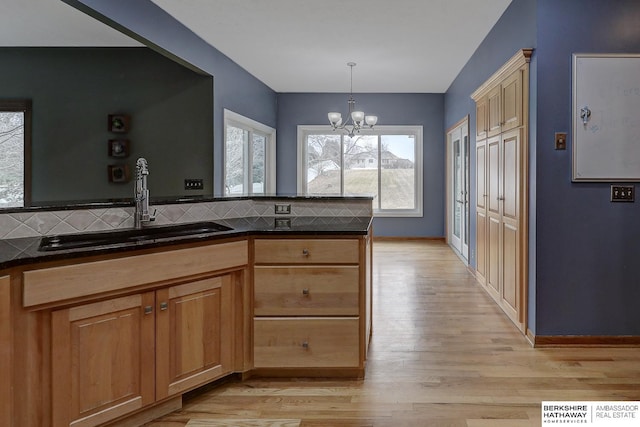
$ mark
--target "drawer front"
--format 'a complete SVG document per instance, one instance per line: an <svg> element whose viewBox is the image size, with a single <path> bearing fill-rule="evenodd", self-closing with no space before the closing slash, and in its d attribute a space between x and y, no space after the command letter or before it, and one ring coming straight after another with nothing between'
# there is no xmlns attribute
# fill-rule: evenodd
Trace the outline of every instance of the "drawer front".
<svg viewBox="0 0 640 427"><path fill-rule="evenodd" d="M246 241L238 241L184 249L166 251L148 254L48 268L24 272L23 305L26 307L93 295L105 292L117 291L154 282L179 278L248 264L248 245Z"/></svg>
<svg viewBox="0 0 640 427"><path fill-rule="evenodd" d="M319 315L352 315L357 316L359 311L359 266L332 266L320 267L304 266L282 267L258 267L254 268L254 315L266 315L284 316L291 315L314 316Z"/></svg>
<svg viewBox="0 0 640 427"><path fill-rule="evenodd" d="M358 337L359 323L359 318L284 318L271 318L267 319L255 318L254 323L254 367L259 368L288 368L311 367L359 367L359 341Z"/></svg>
<svg viewBox="0 0 640 427"><path fill-rule="evenodd" d="M272 264L276 263L287 264L303 264L326 263L355 264L359 263L359 241L356 239L279 239L275 240L267 239L255 239L255 262L262 264Z"/></svg>

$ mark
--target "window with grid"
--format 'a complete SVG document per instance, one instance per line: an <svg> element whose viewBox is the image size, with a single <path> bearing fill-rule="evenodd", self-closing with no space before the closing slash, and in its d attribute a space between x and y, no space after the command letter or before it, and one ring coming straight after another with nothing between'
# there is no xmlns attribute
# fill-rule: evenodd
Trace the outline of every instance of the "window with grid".
<svg viewBox="0 0 640 427"><path fill-rule="evenodd" d="M372 130L362 131L352 137L342 133L335 132L325 126L298 126L298 192L309 195L374 195L374 215L379 216L422 216L422 126L379 126Z"/></svg>

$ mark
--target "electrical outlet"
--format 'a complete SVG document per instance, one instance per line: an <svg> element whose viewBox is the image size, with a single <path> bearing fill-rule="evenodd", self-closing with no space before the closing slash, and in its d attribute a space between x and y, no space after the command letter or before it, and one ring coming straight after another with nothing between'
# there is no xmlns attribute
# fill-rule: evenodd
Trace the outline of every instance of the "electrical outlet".
<svg viewBox="0 0 640 427"><path fill-rule="evenodd" d="M291 218L275 218L275 228L279 230L283 229L290 230L291 228Z"/></svg>
<svg viewBox="0 0 640 427"><path fill-rule="evenodd" d="M634 202L635 188L633 185L611 185L611 199L610 197L611 202Z"/></svg>
<svg viewBox="0 0 640 427"><path fill-rule="evenodd" d="M184 189L187 190L202 190L203 188L203 179L185 179L184 182Z"/></svg>
<svg viewBox="0 0 640 427"><path fill-rule="evenodd" d="M275 214L290 214L291 212L291 205L289 204L275 204Z"/></svg>

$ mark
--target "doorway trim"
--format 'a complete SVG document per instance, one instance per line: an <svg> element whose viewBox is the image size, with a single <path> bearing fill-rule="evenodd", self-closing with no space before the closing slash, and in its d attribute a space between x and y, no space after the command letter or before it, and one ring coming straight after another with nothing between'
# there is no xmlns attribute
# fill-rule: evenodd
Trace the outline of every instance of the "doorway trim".
<svg viewBox="0 0 640 427"><path fill-rule="evenodd" d="M467 135L466 150L467 148L466 159L470 159L470 154L468 151L470 147L469 122L469 114L447 129L445 137L445 150L446 154L445 165L446 187L445 191L446 195L445 200L445 238L447 243L467 266L469 263L469 229L470 205L469 201L470 189L470 164L463 163L464 191L462 197L463 203L466 208L466 214L464 208L461 222L463 233L466 233L467 244L457 248L452 240L454 227L453 220L453 205L455 198L453 194L454 180L454 168L452 167L453 155L453 133L461 129L462 135Z"/></svg>

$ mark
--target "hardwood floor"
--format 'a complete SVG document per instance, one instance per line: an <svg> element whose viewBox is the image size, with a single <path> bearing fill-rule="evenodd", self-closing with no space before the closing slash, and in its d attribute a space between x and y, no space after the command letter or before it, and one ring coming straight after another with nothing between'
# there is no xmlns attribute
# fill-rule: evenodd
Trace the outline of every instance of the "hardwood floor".
<svg viewBox="0 0 640 427"><path fill-rule="evenodd" d="M423 241L382 241L374 243L374 330L365 380L281 380L259 379L228 383L185 401L183 409L150 423L148 427L174 427L247 426L302 427L335 426L412 427L416 426L459 427L507 427L541 426L541 400L640 400L640 348L557 348L533 349L510 321L483 291L453 252L443 242Z"/></svg>

